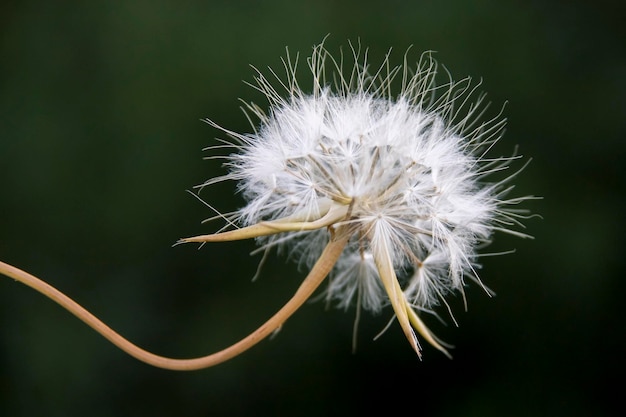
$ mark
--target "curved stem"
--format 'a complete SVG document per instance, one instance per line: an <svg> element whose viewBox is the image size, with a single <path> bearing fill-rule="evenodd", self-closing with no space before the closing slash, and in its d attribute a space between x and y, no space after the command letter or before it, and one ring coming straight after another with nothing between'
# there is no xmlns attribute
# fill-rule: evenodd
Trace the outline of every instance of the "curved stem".
<svg viewBox="0 0 626 417"><path fill-rule="evenodd" d="M112 343L125 352L139 360L157 367L173 370L197 370L213 366L224 362L242 353L269 335L282 325L313 293L332 269L349 239L348 233L336 233L335 238L329 242L322 254L292 298L273 316L256 330L238 342L218 352L202 357L190 359L177 359L160 356L147 351L135 345L113 330L92 314L63 293L36 277L20 269L0 261L0 273L12 278L36 290L59 304L95 330Z"/></svg>

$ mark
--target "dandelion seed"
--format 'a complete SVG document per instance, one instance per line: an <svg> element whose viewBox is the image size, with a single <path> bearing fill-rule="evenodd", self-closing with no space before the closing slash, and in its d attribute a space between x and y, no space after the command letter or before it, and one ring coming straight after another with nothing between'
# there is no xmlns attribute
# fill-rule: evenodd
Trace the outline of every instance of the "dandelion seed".
<svg viewBox="0 0 626 417"><path fill-rule="evenodd" d="M273 249L285 252L310 271L295 295L267 322L238 343L212 355L194 359L170 359L149 353L127 341L64 295L33 276L1 262L0 273L11 276L54 299L128 353L148 363L169 369L190 370L214 365L234 357L274 332L304 303L330 274L324 298L342 308L353 306L377 313L389 304L412 349L421 356L421 339L447 355L447 350L420 318L422 311L430 312L442 303L449 309L445 296L462 291L468 279L479 282L477 249L486 245L497 230L523 237L521 221L527 217L515 207L531 197L505 198L511 187L507 185L517 172L497 181L488 180L493 174L507 170L516 157L493 157L488 154L502 135L505 122L500 115L485 121L481 120L487 105L482 93L473 98L478 85L467 78L456 83L450 78L441 84L436 83L438 65L429 52L424 54L413 68L406 59L401 66L391 67L389 54L375 70L370 68L366 51L351 45L349 56L332 57L322 44L315 47L307 63L314 82L310 91L301 87L296 78L298 57L283 60L286 75L282 78L270 70L270 80L258 70L253 87L265 95L270 105L267 112L251 102L244 107L250 120L259 119L252 133L244 134L229 131L208 119L208 123L229 136L208 150L231 152L210 158L224 158L228 174L206 181L199 189L225 181L235 181L247 204L236 212L212 217L227 223L217 233L181 239L179 243L205 243L255 238L264 257Z"/></svg>

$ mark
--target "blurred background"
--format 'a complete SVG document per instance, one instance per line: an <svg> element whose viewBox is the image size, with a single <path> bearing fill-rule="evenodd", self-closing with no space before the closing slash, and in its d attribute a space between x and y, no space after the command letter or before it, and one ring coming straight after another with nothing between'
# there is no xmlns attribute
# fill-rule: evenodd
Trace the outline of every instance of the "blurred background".
<svg viewBox="0 0 626 417"><path fill-rule="evenodd" d="M249 256L254 242L170 247L178 238L215 230L199 222L213 213L185 190L223 172L218 161L204 161L202 149L222 134L199 120L207 117L236 132L251 131L237 98L264 104L260 94L241 82L253 80L250 66L279 68L286 47L305 56L327 35L331 52L360 37L375 62L392 46L396 64L410 45L416 61L423 50L432 50L457 80L469 75L482 82L493 104L491 116L507 101L508 130L499 148L508 153L518 144L521 154L534 160L516 181L516 195L544 196L525 206L544 218L526 222L534 241L497 235L492 251L517 250L513 255L485 258L481 278L498 295L490 299L476 284L468 287L469 311L464 313L460 297L451 299L459 327L429 321L441 338L455 345L453 361L427 346L420 362L395 324L378 341L371 341L392 315L388 308L380 316L362 315L357 352L350 352L354 311L326 310L323 303L308 303L287 322L280 334L227 363L208 370L180 373L153 368L127 356L52 302L13 280L0 278L0 416L117 416L358 415L378 409L422 416L621 416L624 372L624 214L626 78L625 3L604 1L327 1L162 1L88 2L3 1L0 12L0 258L39 276L71 296L132 341L157 353L179 357L201 356L231 344L261 324L293 294L305 274L283 257L271 255L259 280L251 283L259 258ZM224 212L242 205L232 183L205 189L202 197Z"/></svg>

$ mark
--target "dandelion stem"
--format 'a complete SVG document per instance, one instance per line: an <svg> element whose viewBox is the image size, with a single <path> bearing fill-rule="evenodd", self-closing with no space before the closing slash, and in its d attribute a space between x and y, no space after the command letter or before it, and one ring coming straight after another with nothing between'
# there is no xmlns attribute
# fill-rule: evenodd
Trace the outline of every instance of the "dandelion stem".
<svg viewBox="0 0 626 417"><path fill-rule="evenodd" d="M269 335L277 329L303 304L320 285L333 267L350 237L348 233L334 233L335 238L329 242L322 254L292 298L273 316L256 330L238 342L222 350L204 357L188 359L177 359L160 356L147 351L135 345L116 332L91 313L64 294L55 288L36 277L20 269L0 261L0 273L16 280L34 289L57 303L73 314L123 351L139 360L156 367L172 370L197 370L213 366L224 362L242 353Z"/></svg>

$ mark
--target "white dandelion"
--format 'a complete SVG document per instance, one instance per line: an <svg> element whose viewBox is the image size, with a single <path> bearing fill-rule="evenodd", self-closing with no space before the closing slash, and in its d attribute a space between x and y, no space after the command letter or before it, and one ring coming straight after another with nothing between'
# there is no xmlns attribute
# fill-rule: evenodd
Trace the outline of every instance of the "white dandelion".
<svg viewBox="0 0 626 417"><path fill-rule="evenodd" d="M353 303L374 313L389 304L415 352L421 352L415 330L427 341L446 354L446 350L421 321L418 311L431 311L448 293L462 291L467 279L478 281L476 249L488 243L496 230L527 236L515 230L523 216L514 208L526 198L505 199L512 174L501 181L490 182L487 177L497 171L507 170L514 157L491 157L486 154L500 138L506 121L499 116L490 120L480 121L486 106L483 93L471 101L477 86L468 79L435 84L438 66L430 53L425 53L413 69L405 60L402 66L390 67L389 54L378 68L371 70L365 53L353 47L349 66L344 58L334 59L322 45L317 45L307 62L314 81L310 93L301 88L296 78L298 60L284 59L286 74L283 79L271 70L272 80L259 71L254 87L266 96L270 106L267 112L252 103L246 105L247 112L260 120L257 128L250 134L234 133L208 121L229 136L216 149L231 148L232 153L223 156L229 174L208 181L201 187L233 179L248 204L227 218L229 224L244 226L231 231L185 239L181 242L204 242L256 238L265 251L277 246L308 267L320 264L333 264L326 297L344 309ZM316 276L314 281L317 286L325 276Z"/></svg>
<svg viewBox="0 0 626 417"><path fill-rule="evenodd" d="M240 134L206 121L228 136L209 150L228 153L211 156L224 159L228 173L202 183L201 188L225 181L234 181L247 204L231 214L218 213L213 219L225 219L226 225L216 233L181 239L179 243L227 241L256 238L264 256L273 249L284 252L310 271L292 299L261 327L234 345L204 358L170 359L149 353L127 341L64 295L29 274L0 262L0 272L19 280L53 298L128 353L148 363L170 369L190 370L215 365L239 354L279 328L318 288L327 276L331 276L324 297L341 308L353 306L377 313L389 305L415 353L421 355L420 337L445 354L446 349L419 317L442 304L449 293L462 292L468 280L479 282L477 249L485 246L497 230L528 238L520 231L525 214L515 207L530 197L507 198L514 172L497 181L489 178L506 169L517 156L489 156L494 144L502 137L505 121L500 115L488 120L482 120L487 105L484 94L476 94L477 86L468 78L455 82L448 76L442 84L436 84L438 65L429 52L423 54L415 66L409 65L406 54L402 65L391 67L389 53L380 65L371 70L366 51L351 46L349 56L333 57L320 43L306 62L314 83L309 91L297 82L298 57L284 59L285 76L280 76L270 69L270 79L258 70L253 87L265 95L270 105L267 111L251 102L244 107L250 120L257 119L252 133Z"/></svg>

